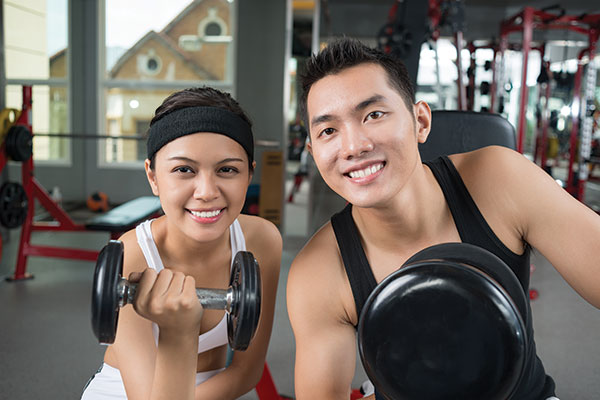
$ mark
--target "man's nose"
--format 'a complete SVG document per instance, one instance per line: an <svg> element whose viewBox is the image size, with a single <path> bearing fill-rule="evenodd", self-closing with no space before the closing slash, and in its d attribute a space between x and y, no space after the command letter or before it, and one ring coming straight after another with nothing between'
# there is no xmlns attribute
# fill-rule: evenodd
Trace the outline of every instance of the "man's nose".
<svg viewBox="0 0 600 400"><path fill-rule="evenodd" d="M352 159L360 156L373 150L373 143L366 133L362 129L354 127L347 130L342 136L342 147L341 145L342 156L346 159Z"/></svg>

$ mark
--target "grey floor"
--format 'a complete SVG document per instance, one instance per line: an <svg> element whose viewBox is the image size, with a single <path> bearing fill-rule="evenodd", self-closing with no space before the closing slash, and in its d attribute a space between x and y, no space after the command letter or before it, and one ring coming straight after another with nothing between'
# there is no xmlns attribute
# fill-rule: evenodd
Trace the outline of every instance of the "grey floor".
<svg viewBox="0 0 600 400"><path fill-rule="evenodd" d="M102 360L103 348L97 344L90 327L90 311L91 283L94 263L44 258L30 258L27 270L35 275L35 279L10 283L0 279L0 399L77 399L88 378L97 368ZM534 323L538 353L548 372L557 382L558 394L561 399L593 400L600 399L600 312L579 297L544 258L537 254L531 259L536 268L531 277L531 286L539 291L539 298L532 302ZM279 392L289 396L294 394L293 382L294 341L286 310L285 285L290 264L293 258L305 242L315 216L307 210L308 198L312 195L305 182L293 202L287 205L284 229L284 248L274 328L267 361ZM82 234L61 234L35 233L35 243L66 245L97 249L103 246L108 238L106 234L89 232ZM13 271L20 232L14 230L5 238L0 266L0 276L7 276ZM354 386L366 379L364 373L358 365ZM242 399L257 399L256 393L251 392Z"/></svg>

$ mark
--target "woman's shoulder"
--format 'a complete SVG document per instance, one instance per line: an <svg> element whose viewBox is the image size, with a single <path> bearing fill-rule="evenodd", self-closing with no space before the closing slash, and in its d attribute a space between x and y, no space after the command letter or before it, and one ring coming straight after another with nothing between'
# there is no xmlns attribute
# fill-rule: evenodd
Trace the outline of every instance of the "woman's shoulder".
<svg viewBox="0 0 600 400"><path fill-rule="evenodd" d="M273 244L277 242L281 242L281 235L279 230L275 224L263 218L253 215L239 214L238 220L242 229L247 244L255 242L266 242Z"/></svg>
<svg viewBox="0 0 600 400"><path fill-rule="evenodd" d="M126 277L132 272L137 272L142 271L148 267L143 253L138 243L136 230L132 229L121 236L118 240L122 242L124 250L123 261L123 276Z"/></svg>
<svg viewBox="0 0 600 400"><path fill-rule="evenodd" d="M269 221L260 217L250 215L240 214L238 220L243 231L247 250L253 253L257 259L263 259L273 261L280 259L275 263L279 264L282 250L282 238L279 230L276 225Z"/></svg>

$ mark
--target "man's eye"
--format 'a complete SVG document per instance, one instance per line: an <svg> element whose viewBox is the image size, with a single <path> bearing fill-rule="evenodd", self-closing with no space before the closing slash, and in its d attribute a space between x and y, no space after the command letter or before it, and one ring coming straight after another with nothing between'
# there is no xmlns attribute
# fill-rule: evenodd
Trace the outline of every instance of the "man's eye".
<svg viewBox="0 0 600 400"><path fill-rule="evenodd" d="M384 114L383 112L379 111L372 111L374 112L370 112L367 116L367 119L377 119L383 116Z"/></svg>
<svg viewBox="0 0 600 400"><path fill-rule="evenodd" d="M327 128L323 130L322 130L320 134L321 135L331 135L334 131L334 129L332 128Z"/></svg>

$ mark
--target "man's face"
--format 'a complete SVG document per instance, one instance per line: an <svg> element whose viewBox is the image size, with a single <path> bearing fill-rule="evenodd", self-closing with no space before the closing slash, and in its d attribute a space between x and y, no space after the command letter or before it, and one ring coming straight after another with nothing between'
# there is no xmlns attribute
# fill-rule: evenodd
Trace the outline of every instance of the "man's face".
<svg viewBox="0 0 600 400"><path fill-rule="evenodd" d="M426 103L419 103L408 110L399 92L391 87L384 69L376 64L367 63L346 69L337 74L327 76L316 82L310 89L307 100L308 121L311 141L309 149L324 180L334 191L351 203L360 207L386 206L408 181L420 159L418 153L417 142L425 142L429 129L430 113Z"/></svg>

